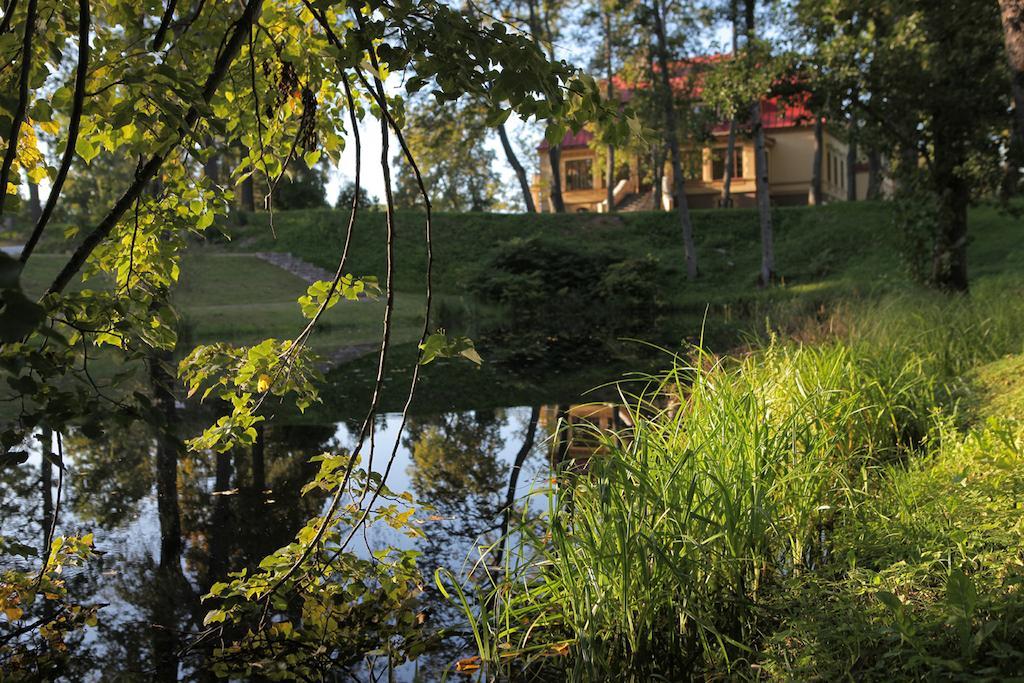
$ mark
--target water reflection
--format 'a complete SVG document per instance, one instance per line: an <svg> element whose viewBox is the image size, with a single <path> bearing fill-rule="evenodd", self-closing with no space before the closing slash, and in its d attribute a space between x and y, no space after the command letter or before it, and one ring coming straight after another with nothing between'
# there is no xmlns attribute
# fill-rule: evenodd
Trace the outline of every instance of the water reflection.
<svg viewBox="0 0 1024 683"><path fill-rule="evenodd" d="M278 424L260 428L253 447L221 454L186 452L179 435L191 433L203 418L175 408L173 400L156 402L166 422L160 434L134 426L112 426L100 440L70 433L63 441L67 471L57 533L95 531L100 559L68 578L71 590L86 601L106 604L97 627L86 631L72 647L71 669L63 673L67 679L211 680L203 665L203 651L182 652L201 627L206 610L199 598L229 571L255 567L264 556L289 542L302 523L319 512L324 498L299 492L316 470L307 460L315 454L352 447L356 428L347 421L320 425ZM401 441L388 483L394 491L407 490L430 509L416 510L426 538L414 542L376 529L364 539L366 553L385 544L419 549L422 572L429 577L441 565L463 575L480 558L493 568L501 565L505 549L499 542L516 520L517 502L538 480L547 481L552 460L583 460L585 447L575 429L568 438L551 438L560 421L578 426L585 421L622 420L612 407L587 413L577 406L503 408L413 416ZM53 512L56 481L37 450L28 464L0 472L0 535L43 539L48 517ZM399 672L399 680L433 680L465 650L456 638L412 667ZM378 453L372 469L382 472L399 427L399 415L381 415L373 433ZM458 610L428 591L424 613L434 627L458 622ZM154 370L154 385L163 380Z"/></svg>

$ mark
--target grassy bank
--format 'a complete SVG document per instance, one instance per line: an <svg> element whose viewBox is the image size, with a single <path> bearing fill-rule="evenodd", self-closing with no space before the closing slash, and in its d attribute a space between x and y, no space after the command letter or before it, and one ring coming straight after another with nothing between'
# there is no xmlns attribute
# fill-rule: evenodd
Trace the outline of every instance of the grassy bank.
<svg viewBox="0 0 1024 683"><path fill-rule="evenodd" d="M686 283L679 227L673 214L660 212L616 214L516 215L490 214L436 214L434 227L435 283L439 290L455 294L471 293L492 252L508 240L540 236L572 252L618 260L652 255L658 264L659 289L668 301L702 308L705 303L735 305L759 296L755 287L759 265L759 236L756 210L694 210L693 222L702 275L696 282ZM892 225L892 205L884 202L857 202L815 207L777 208L774 213L778 272L785 286L771 295L823 296L831 292L867 291L903 285L897 233ZM276 240L263 213L247 216L247 225L228 228L234 250L282 250L333 270L344 236L346 213L327 209L278 213L275 217ZM1017 219L984 205L970 211L972 275L982 277L1024 266L1024 252L1017 245ZM425 257L422 214L401 211L397 217L397 288L401 291L421 290ZM384 215L365 211L356 228L350 259L352 273L382 274L384 270Z"/></svg>
<svg viewBox="0 0 1024 683"><path fill-rule="evenodd" d="M307 283L292 274L253 255L227 252L214 248L197 246L186 253L182 260L179 283L172 296L172 301L181 318L181 334L187 343L207 343L215 341L250 343L270 337L285 338L295 336L307 323L295 301L306 292ZM379 340L383 308L381 302L358 302L339 305L326 312L311 339L312 347L325 353L344 346L372 343ZM22 277L23 286L30 295L39 296L65 260L56 254L36 254L30 261ZM395 324L397 343L407 343L417 338L422 321L421 304L416 296L397 296ZM110 284L100 280L74 284L73 289L106 287Z"/></svg>
<svg viewBox="0 0 1024 683"><path fill-rule="evenodd" d="M756 341L743 356L719 358L697 348L666 374L634 388L628 431L593 431L601 450L580 472L580 463L564 463L555 486L521 504L532 511L511 537L505 569L483 582L468 613L485 670L513 675L533 672L579 680L679 680L694 676L815 680L1011 676L1024 668L1024 569L1020 497L1024 490L1024 421L1000 401L1020 390L1024 331L1024 284L1018 279L995 279L979 284L971 299L951 299L920 293L891 295L878 302L847 304L791 327L801 338Z"/></svg>

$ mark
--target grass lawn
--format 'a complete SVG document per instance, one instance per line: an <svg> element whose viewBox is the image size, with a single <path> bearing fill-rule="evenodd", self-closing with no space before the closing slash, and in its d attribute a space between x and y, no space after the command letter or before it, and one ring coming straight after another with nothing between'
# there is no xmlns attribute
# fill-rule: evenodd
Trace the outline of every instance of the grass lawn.
<svg viewBox="0 0 1024 683"><path fill-rule="evenodd" d="M897 289L907 285L900 258L899 233L893 225L891 202L856 202L813 207L777 208L774 212L777 268L782 286L763 293L756 288L760 254L757 212L749 209L692 211L701 276L694 283L686 282L679 227L674 213L643 212L612 215L574 214L507 215L503 214L436 214L434 228L434 283L438 290L454 294L470 294L489 257L500 244L511 239L539 235L585 254L601 254L611 259L638 258L651 254L658 260L660 290L667 301L681 308L694 310L730 304L733 308L757 301L798 297L818 299L831 296ZM332 270L343 240L344 212L325 209L284 212L275 215L276 240L271 234L265 214L248 215L245 225L224 228L232 236L231 249L285 251ZM971 209L969 261L973 277L1024 269L1024 249L1021 244L1018 219L987 205ZM425 258L422 214L400 211L397 216L397 290L421 291ZM365 211L358 223L350 254L352 273L384 275L384 215Z"/></svg>
<svg viewBox="0 0 1024 683"><path fill-rule="evenodd" d="M281 338L292 336L301 331L306 321L296 303L297 298L305 293L306 283L288 272L250 254L226 253L216 249L200 247L188 251L182 262L179 284L174 294L174 303L184 322L183 333L189 343L205 343L222 340L238 343L250 343L270 337ZM314 349L325 350L377 341L381 330L383 302L341 302L325 314L310 341ZM394 335L396 343L410 342L418 338L422 321L422 304L418 296L397 294ZM26 291L33 295L39 295L65 259L62 255L38 254L31 259L21 279ZM74 288L90 286L76 282Z"/></svg>

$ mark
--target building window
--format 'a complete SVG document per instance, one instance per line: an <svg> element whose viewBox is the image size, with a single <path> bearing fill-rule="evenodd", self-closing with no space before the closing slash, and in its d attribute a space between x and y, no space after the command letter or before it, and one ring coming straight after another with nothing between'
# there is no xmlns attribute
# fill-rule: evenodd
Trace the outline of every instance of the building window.
<svg viewBox="0 0 1024 683"><path fill-rule="evenodd" d="M833 180L833 175L832 171L833 169L832 160L833 156L831 150L828 150L827 153L826 164L826 168L827 180L828 184L832 184Z"/></svg>
<svg viewBox="0 0 1024 683"><path fill-rule="evenodd" d="M565 162L565 181L567 190L584 190L593 189L593 161L590 159L582 159L580 160L573 160Z"/></svg>
<svg viewBox="0 0 1024 683"><path fill-rule="evenodd" d="M714 149L712 155L712 180L720 180L724 179L725 173L725 167L726 149ZM734 155L733 178L743 178L743 147L734 147Z"/></svg>
<svg viewBox="0 0 1024 683"><path fill-rule="evenodd" d="M683 175L686 180L694 180L698 181L703 180L703 152L700 150L691 150L683 152Z"/></svg>

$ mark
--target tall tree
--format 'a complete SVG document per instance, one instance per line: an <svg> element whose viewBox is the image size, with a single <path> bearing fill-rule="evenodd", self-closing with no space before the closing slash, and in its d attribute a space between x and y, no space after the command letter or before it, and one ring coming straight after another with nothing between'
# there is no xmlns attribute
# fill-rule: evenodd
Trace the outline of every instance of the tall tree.
<svg viewBox="0 0 1024 683"><path fill-rule="evenodd" d="M858 139L859 133L858 129L856 112L853 111L850 116L847 127L848 131L847 152L845 163L846 167L846 173L847 201L856 201L857 197L856 169L858 154Z"/></svg>
<svg viewBox="0 0 1024 683"><path fill-rule="evenodd" d="M412 98L406 111L406 143L416 159L424 183L436 209L455 212L491 210L501 205L501 179L496 170L496 155L487 144L486 110L478 102L468 99L455 102L439 102L432 96ZM396 199L400 206L413 207L421 201L417 179L400 152L395 161L400 170Z"/></svg>
<svg viewBox="0 0 1024 683"><path fill-rule="evenodd" d="M670 58L666 32L664 8L660 0L652 0L650 7L650 15L653 23L655 43L654 50L657 59L658 85L663 108L665 136L669 150L673 175L673 182L675 210L681 227L687 276L688 280L696 279L698 272L697 256L694 242L692 221L688 207L679 137L675 100L671 83L672 60Z"/></svg>
<svg viewBox="0 0 1024 683"><path fill-rule="evenodd" d="M735 115L731 115L728 120L728 130L725 157L725 164L721 199L720 203L723 208L731 208L733 204L732 193L732 182L735 170L735 146L737 131L737 124ZM728 9L728 16L731 32L731 58L736 59L738 47L738 0L729 0Z"/></svg>
<svg viewBox="0 0 1024 683"><path fill-rule="evenodd" d="M1019 144L1024 148L1024 0L999 0L1007 60L1011 76L1011 86L1015 107L1016 122L1015 126Z"/></svg>
<svg viewBox="0 0 1024 683"><path fill-rule="evenodd" d="M606 0L602 5L602 16L606 87L606 95L608 102L614 102L616 97L614 81L614 62L612 10L608 5ZM614 188L616 181L616 170L615 149L614 145L608 144L606 148L606 200L608 213L615 212Z"/></svg>
<svg viewBox="0 0 1024 683"><path fill-rule="evenodd" d="M1006 96L1010 91L1006 66L1006 54L998 5L988 0L960 0L948 3L934 3L921 0L801 0L795 4L796 15L815 51L814 59L838 92L845 92L844 106L869 122L887 147L901 149L902 188L927 192L914 202L934 208L928 230L927 281L942 289L965 292L968 287L967 252L968 237L967 206L977 194L992 191L991 179L973 169L999 167L1009 125Z"/></svg>
<svg viewBox="0 0 1024 683"><path fill-rule="evenodd" d="M506 129L505 122L498 125L497 130L502 147L509 165L512 167L518 181L523 198L524 205L527 213L536 213L537 209L526 171L513 148Z"/></svg>
<svg viewBox="0 0 1024 683"><path fill-rule="evenodd" d="M820 205L823 201L822 178L822 169L824 150L824 130L823 121L821 115L816 113L815 118L813 132L814 146L812 160L810 201L811 205Z"/></svg>
<svg viewBox="0 0 1024 683"><path fill-rule="evenodd" d="M762 120L761 96L757 95L750 107L750 122L755 154L755 181L761 241L761 263L759 281L762 287L768 286L774 277L775 263L774 240L771 211L767 155L765 145L765 138ZM744 58L749 61L754 60L759 52L752 49L756 39L756 0L745 0L745 47ZM756 68L755 64L751 63L750 68Z"/></svg>

